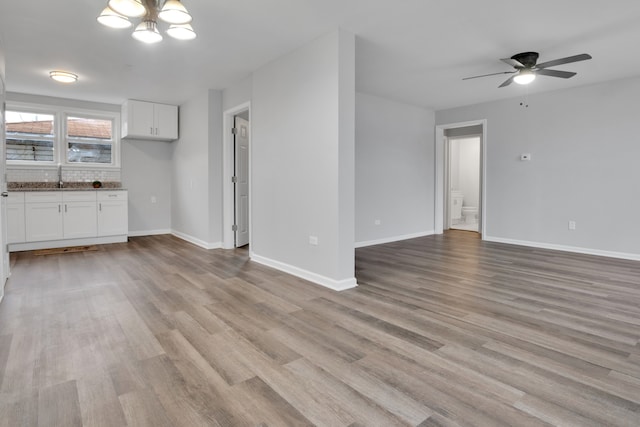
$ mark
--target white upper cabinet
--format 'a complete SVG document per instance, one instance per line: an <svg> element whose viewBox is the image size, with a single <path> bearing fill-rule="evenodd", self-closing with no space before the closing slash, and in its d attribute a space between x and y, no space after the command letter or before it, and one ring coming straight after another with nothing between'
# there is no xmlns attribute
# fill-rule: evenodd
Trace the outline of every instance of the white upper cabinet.
<svg viewBox="0 0 640 427"><path fill-rule="evenodd" d="M177 106L133 100L129 100L122 105L122 138L140 139L163 140L169 141L178 139L178 108Z"/></svg>

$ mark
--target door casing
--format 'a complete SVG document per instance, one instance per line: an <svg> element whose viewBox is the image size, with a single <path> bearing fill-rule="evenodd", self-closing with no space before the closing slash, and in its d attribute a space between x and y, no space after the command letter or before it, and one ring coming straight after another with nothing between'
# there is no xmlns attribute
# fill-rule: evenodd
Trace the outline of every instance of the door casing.
<svg viewBox="0 0 640 427"><path fill-rule="evenodd" d="M487 233L486 226L486 215L487 193L486 182L487 130L487 119L437 125L435 131L435 196L434 229L436 234L443 234L445 226L445 219L448 214L448 196L449 192L447 189L449 184L448 175L449 170L445 130L480 125L482 126L481 146L480 185L480 214L479 230L482 240Z"/></svg>
<svg viewBox="0 0 640 427"><path fill-rule="evenodd" d="M235 219L234 186L232 180L234 172L234 137L233 133L234 121L235 116L246 111L249 113L249 128L251 128L251 103L247 102L238 105L223 112L223 238L222 247L225 249L231 249L235 248L235 234L232 228ZM252 234L251 207L251 129L249 131L249 239L249 245L251 245Z"/></svg>

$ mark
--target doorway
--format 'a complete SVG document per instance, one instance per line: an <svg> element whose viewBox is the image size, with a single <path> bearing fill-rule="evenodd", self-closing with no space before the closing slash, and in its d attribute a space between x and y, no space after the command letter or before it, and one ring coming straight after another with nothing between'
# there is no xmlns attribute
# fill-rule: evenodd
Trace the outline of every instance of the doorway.
<svg viewBox="0 0 640 427"><path fill-rule="evenodd" d="M248 150L249 140L249 130L248 111L239 114L234 117L234 175L232 180L234 185L234 247L241 247L249 244L249 170L248 166L249 158Z"/></svg>
<svg viewBox="0 0 640 427"><path fill-rule="evenodd" d="M480 180L480 157L481 135L447 137L446 142L448 154L448 212L447 220L448 228L475 232L479 232Z"/></svg>
<svg viewBox="0 0 640 427"><path fill-rule="evenodd" d="M229 249L250 245L251 237L251 138L250 103L248 102L224 111L223 116L223 235L222 248Z"/></svg>
<svg viewBox="0 0 640 427"><path fill-rule="evenodd" d="M441 234L446 230L452 228L452 204L454 196L458 198L459 207L464 207L464 194L452 193L452 190L459 190L451 186L454 180L452 179L450 159L455 154L451 153L449 140L459 138L479 138L479 158L477 162L479 170L477 174L479 178L479 194L477 204L477 214L473 210L476 198L468 198L468 207L465 211L468 215L470 221L476 220L477 224L474 231L480 233L482 240L486 234L486 204L487 200L486 173L487 120L483 120L437 125L435 138L436 146L436 158L435 167L436 171L435 182L435 215L434 228L436 234ZM455 225L460 225L465 218L460 210L460 217Z"/></svg>

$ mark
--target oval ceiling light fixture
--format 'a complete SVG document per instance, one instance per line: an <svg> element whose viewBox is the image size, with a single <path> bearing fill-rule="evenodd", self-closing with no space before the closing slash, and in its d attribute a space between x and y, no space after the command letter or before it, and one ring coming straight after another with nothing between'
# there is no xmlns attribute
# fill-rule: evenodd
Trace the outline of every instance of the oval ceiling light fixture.
<svg viewBox="0 0 640 427"><path fill-rule="evenodd" d="M530 83L534 81L536 77L535 73L528 69L521 69L518 73L513 79L514 82L518 84L525 85Z"/></svg>
<svg viewBox="0 0 640 427"><path fill-rule="evenodd" d="M132 34L132 37L139 41L149 44L153 44L162 41L163 38L157 28L157 23L152 20L144 20L138 25Z"/></svg>
<svg viewBox="0 0 640 427"><path fill-rule="evenodd" d="M63 83L74 83L78 80L78 76L75 74L70 72L55 70L49 72L50 77L54 80Z"/></svg>
<svg viewBox="0 0 640 427"><path fill-rule="evenodd" d="M178 0L167 0L162 8L158 14L158 17L165 22L178 25L191 23L192 17L182 3Z"/></svg>
<svg viewBox="0 0 640 427"><path fill-rule="evenodd" d="M108 7L119 14L129 17L140 17L144 16L147 12L142 0L108 0Z"/></svg>
<svg viewBox="0 0 640 427"><path fill-rule="evenodd" d="M191 40L196 38L196 34L191 25L188 24L178 25L174 25L176 24L170 26L166 33L173 38L180 40Z"/></svg>
<svg viewBox="0 0 640 427"><path fill-rule="evenodd" d="M132 26L132 24L127 17L116 12L107 6L101 13L97 18L97 21L103 25L112 28L120 29L127 28Z"/></svg>

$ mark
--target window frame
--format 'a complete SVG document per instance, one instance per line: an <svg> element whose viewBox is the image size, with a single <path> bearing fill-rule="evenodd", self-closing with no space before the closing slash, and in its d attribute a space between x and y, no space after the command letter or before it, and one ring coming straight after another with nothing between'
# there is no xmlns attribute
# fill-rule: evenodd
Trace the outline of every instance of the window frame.
<svg viewBox="0 0 640 427"><path fill-rule="evenodd" d="M54 105L6 101L6 111L14 111L41 114L50 114L54 116L53 161L6 160L6 155L4 161L7 166L22 167L44 167L61 165L68 169L115 169L120 168L121 160L120 112L104 110L98 110ZM111 163L69 162L67 153L69 140L67 136L67 120L69 116L74 117L108 120L113 123L112 134Z"/></svg>

